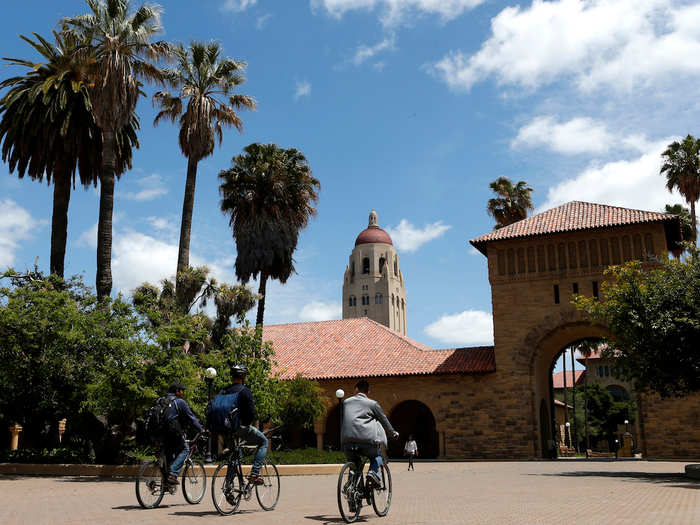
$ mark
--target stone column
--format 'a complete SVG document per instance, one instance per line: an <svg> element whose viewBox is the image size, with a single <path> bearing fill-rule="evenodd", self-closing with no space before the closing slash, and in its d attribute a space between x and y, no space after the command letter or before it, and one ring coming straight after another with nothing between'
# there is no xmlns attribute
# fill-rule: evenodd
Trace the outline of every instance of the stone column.
<svg viewBox="0 0 700 525"><path fill-rule="evenodd" d="M317 447L318 450L323 450L324 440L324 436L326 428L326 421L324 417L323 419L319 419L314 422L314 430L316 435Z"/></svg>
<svg viewBox="0 0 700 525"><path fill-rule="evenodd" d="M439 452L439 456L440 458L444 458L446 453L445 448L445 433L442 431L438 431Z"/></svg>
<svg viewBox="0 0 700 525"><path fill-rule="evenodd" d="M17 450L19 442L19 435L23 428L20 424L15 424L11 426L10 425L9 430L11 434L11 439L10 450Z"/></svg>
<svg viewBox="0 0 700 525"><path fill-rule="evenodd" d="M63 419L58 421L58 437L59 443L61 443L63 434L65 433L67 420L66 418Z"/></svg>

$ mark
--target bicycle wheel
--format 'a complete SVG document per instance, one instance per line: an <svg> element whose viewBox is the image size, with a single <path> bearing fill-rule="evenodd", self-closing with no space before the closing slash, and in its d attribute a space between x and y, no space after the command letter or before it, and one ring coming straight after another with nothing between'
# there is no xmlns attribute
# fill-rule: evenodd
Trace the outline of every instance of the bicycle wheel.
<svg viewBox="0 0 700 525"><path fill-rule="evenodd" d="M142 507L147 509L157 507L163 499L166 483L163 474L157 461L148 461L143 464L139 470L136 480L135 488L137 500Z"/></svg>
<svg viewBox="0 0 700 525"><path fill-rule="evenodd" d="M206 472L203 463L200 461L194 460L187 463L183 472L182 479L182 487L183 495L186 501L191 504L198 504L204 496L206 489Z"/></svg>
<svg viewBox="0 0 700 525"><path fill-rule="evenodd" d="M338 506L343 520L347 523L352 523L357 519L360 513L361 505L361 497L356 488L356 475L354 471L354 463L348 462L342 468L338 477L337 496Z"/></svg>
<svg viewBox="0 0 700 525"><path fill-rule="evenodd" d="M381 486L372 485L371 494L372 505L376 514L381 517L386 516L389 510L392 494L392 482L389 466L383 463L380 468Z"/></svg>
<svg viewBox="0 0 700 525"><path fill-rule="evenodd" d="M271 461L265 460L259 474L264 479L264 485L255 485L256 496L260 505L264 510L269 511L274 509L279 498L280 490L280 480L277 468Z"/></svg>
<svg viewBox="0 0 700 525"><path fill-rule="evenodd" d="M223 463L217 467L213 476L211 485L213 502L218 512L223 515L229 515L235 512L240 504L242 491L236 469L233 464Z"/></svg>

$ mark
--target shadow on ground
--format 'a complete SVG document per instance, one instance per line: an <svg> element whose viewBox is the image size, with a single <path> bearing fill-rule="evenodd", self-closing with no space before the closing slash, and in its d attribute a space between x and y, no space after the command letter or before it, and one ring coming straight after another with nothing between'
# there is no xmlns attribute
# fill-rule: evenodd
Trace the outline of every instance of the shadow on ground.
<svg viewBox="0 0 700 525"><path fill-rule="evenodd" d="M700 481L691 479L682 473L660 473L638 472L620 472L598 471L577 471L575 472L565 472L553 474L534 474L532 475L545 476L576 477L584 478L589 477L619 478L628 480L664 484L669 484L674 487L694 489L700 489Z"/></svg>
<svg viewBox="0 0 700 525"><path fill-rule="evenodd" d="M135 483L135 478L115 477L91 476L68 476L62 477L48 476L45 477L55 477L57 482L71 482L82 483L86 482L97 483L107 482L114 483L112 482L123 483Z"/></svg>
<svg viewBox="0 0 700 525"><path fill-rule="evenodd" d="M321 522L325 525L340 523L345 523L341 516L317 515L315 516L305 516L305 519L313 520ZM359 516L355 522L366 522L367 518L363 516Z"/></svg>

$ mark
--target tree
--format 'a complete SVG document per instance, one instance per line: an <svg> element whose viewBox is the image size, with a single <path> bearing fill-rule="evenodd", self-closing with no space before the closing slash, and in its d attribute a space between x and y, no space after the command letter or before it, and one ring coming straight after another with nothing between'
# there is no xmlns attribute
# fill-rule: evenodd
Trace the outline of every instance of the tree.
<svg viewBox="0 0 700 525"><path fill-rule="evenodd" d="M264 314L266 286L268 278L278 279L283 285L294 271L293 254L297 245L299 233L308 223L309 218L317 213L313 205L318 200L319 181L314 178L305 156L296 149L283 149L274 144L262 144L254 143L244 148L244 154L233 157L231 169L220 171L221 209L229 218L237 248L235 271L237 278L244 284L259 275L259 297L256 325L259 331L262 327Z"/></svg>
<svg viewBox="0 0 700 525"><path fill-rule="evenodd" d="M607 349L603 351L603 357L614 357L621 377L635 382L636 390L657 392L663 397L680 396L700 390L700 254L694 246L689 245L690 252L685 260L662 261L659 268L648 270L638 261L612 267L606 273L612 278L602 284L602 294L605 298L604 302L581 296L576 297L575 303L578 308L589 313L594 321L607 325L611 333Z"/></svg>
<svg viewBox="0 0 700 525"><path fill-rule="evenodd" d="M92 64L90 93L95 120L102 133L102 168L100 176L100 206L98 226L97 268L96 283L97 297L102 300L110 295L112 286L111 261L113 203L114 199L115 169L116 134L132 120L138 98L143 94L140 88L139 79L162 81L162 71L149 61L170 57L170 47L165 41L150 42L161 29L159 21L161 9L158 5L143 5L132 13L130 0L85 0L92 13L63 19L64 31L77 35L92 45L85 46L83 54L86 62Z"/></svg>
<svg viewBox="0 0 700 525"><path fill-rule="evenodd" d="M36 42L21 35L47 62L37 63L20 59L6 59L9 63L28 67L29 71L25 75L10 78L0 83L0 89L9 88L0 101L0 139L2 143L2 160L8 163L11 173L16 169L20 179L26 174L31 178L41 182L44 178L54 185L51 240L50 272L63 278L67 235L68 215L71 187L75 185L77 168L80 182L85 188L95 185L100 174L102 141L100 131L93 118L85 67L75 54L81 44L74 36L53 32L55 45L35 33ZM115 169L119 174L131 165L132 147L138 147L136 135L138 122L134 116L118 133Z"/></svg>
<svg viewBox="0 0 700 525"><path fill-rule="evenodd" d="M494 229L498 229L526 218L528 210L532 210L533 206L531 196L533 189L529 187L525 181L519 181L515 186L507 177L500 177L489 184L490 189L498 196L488 200L487 211L497 222Z"/></svg>
<svg viewBox="0 0 700 525"><path fill-rule="evenodd" d="M577 389L576 396L579 403L587 408L585 415L579 412L577 416L578 422L578 430L576 438L579 443L585 443L586 436L583 429L585 424L584 417L586 417L590 436L595 441L604 440L608 442L609 450L613 450L613 446L618 427L627 420L633 423L636 418L636 406L634 402L629 400L616 401L608 390L597 384L587 386L586 390Z"/></svg>
<svg viewBox="0 0 700 525"><path fill-rule="evenodd" d="M689 204L692 229L692 241L697 245L697 222L695 204L700 198L700 140L689 134L682 142L673 141L661 155L664 160L660 173L666 175L666 187L670 191L676 188Z"/></svg>
<svg viewBox="0 0 700 525"><path fill-rule="evenodd" d="M179 143L181 151L188 160L186 181L181 224L177 268L178 274L189 266L189 249L198 161L213 154L216 136L221 144L223 137L222 126L234 126L240 133L243 124L236 111L244 108L255 109L256 102L252 97L232 92L235 88L244 82L245 63L221 56L222 49L218 43L192 42L187 49L181 44L173 49L177 64L175 68L163 70L166 82L178 90L177 96L161 90L153 98L161 110L155 118L154 126L164 117L174 122L178 119L180 124ZM186 100L187 104L183 112L183 104Z"/></svg>
<svg viewBox="0 0 700 525"><path fill-rule="evenodd" d="M680 204L668 205L665 205L665 214L674 215L678 215L680 222L682 239L691 242L695 242L692 219L689 210Z"/></svg>

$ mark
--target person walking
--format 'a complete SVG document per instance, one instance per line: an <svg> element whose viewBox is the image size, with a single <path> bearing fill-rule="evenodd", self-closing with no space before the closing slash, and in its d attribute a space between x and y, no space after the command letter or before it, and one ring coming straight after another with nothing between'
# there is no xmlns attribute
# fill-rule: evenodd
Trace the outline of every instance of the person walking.
<svg viewBox="0 0 700 525"><path fill-rule="evenodd" d="M412 434L410 434L405 444L404 450L404 454L408 457L409 464L408 465L408 471L414 470L414 462L413 464L414 457L418 455L418 449L416 441L414 439Z"/></svg>

